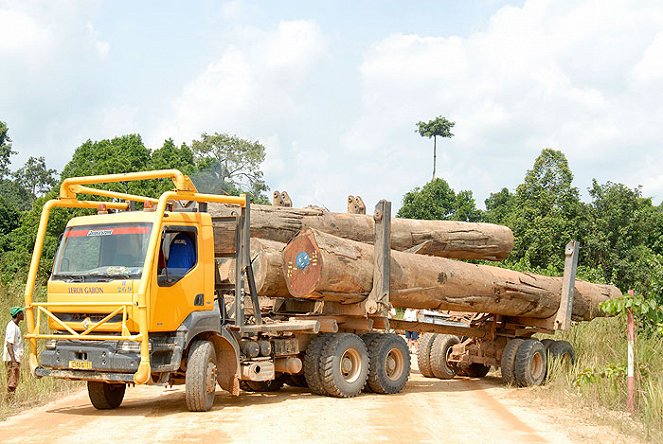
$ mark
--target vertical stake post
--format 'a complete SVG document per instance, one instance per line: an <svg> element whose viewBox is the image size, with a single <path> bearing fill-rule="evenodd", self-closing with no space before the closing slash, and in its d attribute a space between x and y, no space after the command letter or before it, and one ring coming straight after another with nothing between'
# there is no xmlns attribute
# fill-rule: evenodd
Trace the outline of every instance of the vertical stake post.
<svg viewBox="0 0 663 444"><path fill-rule="evenodd" d="M389 295L390 291L390 272L391 250L390 236L391 226L391 202L384 200L380 200L376 206L374 216L375 225L374 264L373 287L365 302L367 311L371 315L379 315L386 318L390 307Z"/></svg>
<svg viewBox="0 0 663 444"><path fill-rule="evenodd" d="M554 323L555 330L568 330L571 323L574 299L575 282L578 260L579 242L572 240L565 246L565 262L563 279L562 284L562 292L560 300L560 306L556 315Z"/></svg>
<svg viewBox="0 0 663 444"><path fill-rule="evenodd" d="M628 343L627 372L627 410L630 416L633 414L634 395L634 366L635 356L634 345L635 339L634 320L632 307L629 306L627 316L627 339ZM627 290L630 297L634 296L634 290Z"/></svg>

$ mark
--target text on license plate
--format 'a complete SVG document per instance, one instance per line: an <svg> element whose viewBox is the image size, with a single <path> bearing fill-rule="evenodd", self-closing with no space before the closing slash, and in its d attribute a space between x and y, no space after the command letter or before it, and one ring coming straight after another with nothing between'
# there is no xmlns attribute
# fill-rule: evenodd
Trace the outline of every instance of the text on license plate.
<svg viewBox="0 0 663 444"><path fill-rule="evenodd" d="M74 361L69 361L69 368L73 369L88 370L92 369L92 363L91 361L87 361L73 360Z"/></svg>

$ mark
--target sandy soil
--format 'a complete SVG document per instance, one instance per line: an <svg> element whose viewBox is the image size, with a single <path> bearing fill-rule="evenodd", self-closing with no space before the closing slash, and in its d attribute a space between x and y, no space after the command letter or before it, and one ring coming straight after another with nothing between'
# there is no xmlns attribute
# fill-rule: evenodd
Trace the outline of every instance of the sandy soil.
<svg viewBox="0 0 663 444"><path fill-rule="evenodd" d="M168 388L142 386L128 389L122 406L114 411L97 411L90 404L86 392L82 391L10 418L0 426L0 443L46 442L53 443L98 443L115 442L134 443L159 442L198 443L239 442L243 443L286 442L296 439L303 442L356 443L436 443L440 442L513 443L624 442L628 439L609 427L583 424L581 429L568 410L557 407L553 415L545 405L533 405L524 398L527 391L504 387L498 378L489 376L483 379L457 378L453 380L426 379L414 369L408 385L402 393L395 395L364 394L352 399L337 399L312 395L302 388L286 387L278 393L260 394L243 392L240 397L232 397L225 392L217 392L215 404L211 412L193 413L187 411L182 387Z"/></svg>

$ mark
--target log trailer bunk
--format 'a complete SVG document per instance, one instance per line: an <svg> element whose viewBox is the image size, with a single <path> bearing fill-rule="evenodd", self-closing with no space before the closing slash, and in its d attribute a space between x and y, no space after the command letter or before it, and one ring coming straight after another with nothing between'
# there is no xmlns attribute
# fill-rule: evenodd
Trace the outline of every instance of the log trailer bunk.
<svg viewBox="0 0 663 444"><path fill-rule="evenodd" d="M361 303L347 304L325 301L280 299L271 312L261 312L252 272L249 249L250 205L248 196L233 197L199 193L188 177L176 170L157 171L70 178L63 181L58 198L48 201L43 207L25 292L25 300L30 370L37 376L87 381L90 400L97 409L112 409L121 405L128 384L186 384L185 400L190 411L207 411L213 406L216 384L229 392L278 390L284 383L307 387L316 394L350 398L365 390L387 394L401 392L410 374L410 356L403 337L389 332L391 328L424 331L418 364L424 376L450 378L457 372L472 376L483 376L491 366L502 366L505 379L522 386L540 384L545 379L547 354L543 343L530 338L535 333L569 327L577 247L568 255L563 302L556 318L540 320L481 315L469 323L452 326L405 322L389 318L390 202L380 201L375 212L376 230L374 284L369 296ZM61 240L47 288L47 301L34 301L33 294L50 213L53 208L98 209L98 215L71 218ZM219 281L218 262L224 258L215 257L212 219L206 210L209 202L237 205L235 216L213 220L235 226L235 285ZM175 186L157 199L97 188L91 185L170 178ZM195 246L195 263L177 274L165 263L178 242L186 237ZM552 342L550 352L573 357L567 342ZM287 266L298 267L298 261L316 261L315 257L297 256ZM78 199L82 195L114 199L110 201ZM133 211L133 202L143 203L144 211Z"/></svg>

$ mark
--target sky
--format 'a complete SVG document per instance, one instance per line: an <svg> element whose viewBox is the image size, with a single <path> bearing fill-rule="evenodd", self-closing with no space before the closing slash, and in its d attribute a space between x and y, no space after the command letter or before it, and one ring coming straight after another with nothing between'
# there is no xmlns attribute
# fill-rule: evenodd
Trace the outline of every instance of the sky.
<svg viewBox="0 0 663 444"><path fill-rule="evenodd" d="M166 138L185 144L205 133L226 133L263 143L267 155L262 167L270 190L287 190L297 207L313 204L344 212L347 194L362 196L369 210L383 197L399 207L405 193L431 180L433 141L416 134L416 123L442 116L456 122L451 139L438 139L437 174L457 190L472 190L479 208L490 194L506 187L513 191L544 147L564 151L584 199L592 180L617 182L641 189L658 204L663 194L663 1L596 1L535 0L517 1L396 1L392 0L266 1L12 1L0 0L0 120L8 124L15 152L11 165L17 169L30 156L45 156L48 166L60 171L81 143L138 132L148 147L158 149Z"/></svg>

